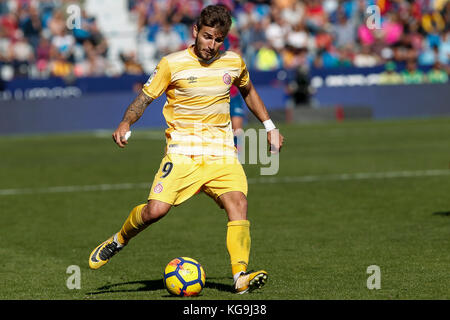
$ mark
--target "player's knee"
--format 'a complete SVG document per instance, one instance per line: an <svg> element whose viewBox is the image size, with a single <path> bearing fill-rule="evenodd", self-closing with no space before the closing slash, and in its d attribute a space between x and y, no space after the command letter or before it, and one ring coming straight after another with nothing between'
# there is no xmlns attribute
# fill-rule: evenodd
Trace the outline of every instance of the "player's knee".
<svg viewBox="0 0 450 320"><path fill-rule="evenodd" d="M247 200L244 194L240 193L240 194L233 195L233 198L231 202L232 204L227 207L229 207L227 211L228 211L229 219L232 220L246 220L247 218L247 209L248 205ZM230 200L228 203L230 204Z"/></svg>
<svg viewBox="0 0 450 320"><path fill-rule="evenodd" d="M142 215L143 222L146 224L150 224L157 221L163 217L167 214L171 207L169 204L163 203L159 201L149 201L147 205L144 209Z"/></svg>
<svg viewBox="0 0 450 320"><path fill-rule="evenodd" d="M246 218L248 204L247 199L242 195L237 201L236 205L238 209L238 211L242 213Z"/></svg>

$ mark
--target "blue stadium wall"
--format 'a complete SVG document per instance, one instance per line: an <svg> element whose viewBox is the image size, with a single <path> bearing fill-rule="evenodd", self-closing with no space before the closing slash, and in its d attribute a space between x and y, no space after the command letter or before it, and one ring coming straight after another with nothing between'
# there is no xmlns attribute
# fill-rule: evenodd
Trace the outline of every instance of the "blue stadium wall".
<svg viewBox="0 0 450 320"><path fill-rule="evenodd" d="M322 88L316 91L315 97L320 103L319 107L337 106L360 107L369 107L372 111L373 119L412 118L446 116L450 116L450 84L421 84L419 85L399 85L360 87L330 88Z"/></svg>
<svg viewBox="0 0 450 320"><path fill-rule="evenodd" d="M408 118L450 116L450 82L441 84L435 83L389 85L377 85L377 78L384 69L384 65L373 68L340 68L311 70L310 76L312 84L315 88L314 99L317 103L317 108L323 108L341 106L371 108L373 119ZM421 70L425 73L430 69L425 67Z"/></svg>
<svg viewBox="0 0 450 320"><path fill-rule="evenodd" d="M145 83L148 77L127 75L116 78L106 77L77 79L69 83L59 78L44 80L37 80L17 79L7 83L0 84L0 134L42 133L67 132L115 128L120 121L126 108L138 94L132 90L134 85ZM270 109L284 108L286 96L283 87L283 83L273 78L274 74L254 72L254 82L262 98ZM142 118L132 128L149 127L161 128L166 126L162 113L162 109L165 102L165 94L152 103L145 112Z"/></svg>
<svg viewBox="0 0 450 320"><path fill-rule="evenodd" d="M77 79L69 83L57 78L45 80L35 80L19 79L6 83L0 83L0 134L68 132L103 129L111 130L116 127L122 116L125 109L137 94L133 90L133 86L138 83L145 83L147 76L133 76L127 75L116 78L91 78ZM317 70L311 73L314 83L322 83L316 89L314 96L318 109L339 106L371 107L374 119L424 117L450 115L450 84L401 85L391 86L370 85L370 74L382 71L375 68L367 69L346 68L345 70ZM253 82L269 110L285 108L287 100L285 85L293 75L278 71L276 72L251 72ZM165 101L164 95L151 104L139 122L133 128L146 127L162 128L166 125L161 111Z"/></svg>

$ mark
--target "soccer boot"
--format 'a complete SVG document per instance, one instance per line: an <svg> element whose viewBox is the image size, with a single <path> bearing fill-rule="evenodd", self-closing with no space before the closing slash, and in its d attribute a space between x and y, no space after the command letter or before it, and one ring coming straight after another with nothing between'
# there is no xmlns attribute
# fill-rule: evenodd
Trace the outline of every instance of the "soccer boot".
<svg viewBox="0 0 450 320"><path fill-rule="evenodd" d="M242 273L236 280L234 285L236 293L241 294L255 290L261 288L266 282L268 278L268 274L265 270L261 270L256 272L250 272Z"/></svg>
<svg viewBox="0 0 450 320"><path fill-rule="evenodd" d="M107 263L111 257L112 257L124 247L124 245L120 245L116 239L115 235L102 243L94 249L90 255L89 260L89 267L92 269L97 269L101 267Z"/></svg>

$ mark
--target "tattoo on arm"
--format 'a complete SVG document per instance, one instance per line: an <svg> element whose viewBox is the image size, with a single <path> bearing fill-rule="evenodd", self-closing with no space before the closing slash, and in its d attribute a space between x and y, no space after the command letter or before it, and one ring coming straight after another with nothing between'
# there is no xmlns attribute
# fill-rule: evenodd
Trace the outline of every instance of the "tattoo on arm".
<svg viewBox="0 0 450 320"><path fill-rule="evenodd" d="M132 124L138 120L143 114L146 108L146 107L154 100L145 94L146 93L141 92L135 99L128 107L123 117L122 121L125 122Z"/></svg>

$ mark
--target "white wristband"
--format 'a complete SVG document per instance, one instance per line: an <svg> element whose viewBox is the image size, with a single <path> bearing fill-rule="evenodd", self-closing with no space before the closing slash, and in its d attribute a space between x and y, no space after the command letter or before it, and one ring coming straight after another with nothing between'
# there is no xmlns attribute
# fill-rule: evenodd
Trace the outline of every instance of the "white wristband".
<svg viewBox="0 0 450 320"><path fill-rule="evenodd" d="M270 120L263 121L263 124L266 130L266 132L268 132L276 128L273 122L269 119Z"/></svg>

